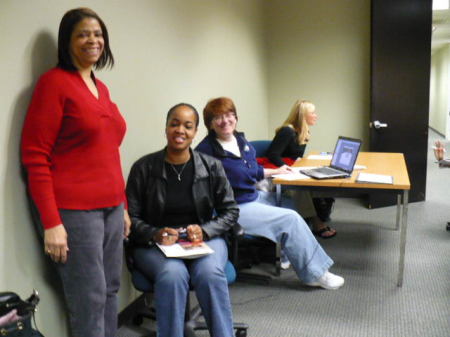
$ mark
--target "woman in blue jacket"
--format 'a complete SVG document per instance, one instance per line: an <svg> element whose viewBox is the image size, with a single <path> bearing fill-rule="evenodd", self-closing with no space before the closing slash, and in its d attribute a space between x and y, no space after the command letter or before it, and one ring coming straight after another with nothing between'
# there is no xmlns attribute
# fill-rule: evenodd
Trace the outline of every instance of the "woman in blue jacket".
<svg viewBox="0 0 450 337"><path fill-rule="evenodd" d="M344 279L328 271L333 262L318 243L308 226L298 213L292 210L275 206L275 199L272 193L257 191L255 187L256 182L274 174L287 172L288 168L284 166L277 169L264 169L256 163L255 150L245 138L243 134L236 131L237 115L235 106L231 98L221 97L209 101L203 110L204 123L208 130L208 134L197 147L198 151L211 155L221 160L233 190L240 212L238 221L248 234L265 237L275 242L280 242L284 251L298 276L306 285L321 287L327 289L339 289L344 283Z"/></svg>

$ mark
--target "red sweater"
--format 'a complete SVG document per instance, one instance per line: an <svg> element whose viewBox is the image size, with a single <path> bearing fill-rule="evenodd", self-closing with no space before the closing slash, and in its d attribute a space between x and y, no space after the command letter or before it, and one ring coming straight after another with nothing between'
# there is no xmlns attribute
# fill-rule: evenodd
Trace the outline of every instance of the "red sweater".
<svg viewBox="0 0 450 337"><path fill-rule="evenodd" d="M44 228L48 229L62 223L57 209L89 210L116 206L125 201L123 174L121 168L119 148L126 130L125 122L115 104L111 101L107 87L96 78L96 83L99 95L98 99L92 94L78 72L54 68L41 76L35 88L23 127L21 150L22 150L22 161L28 173L29 191L39 211Z"/></svg>

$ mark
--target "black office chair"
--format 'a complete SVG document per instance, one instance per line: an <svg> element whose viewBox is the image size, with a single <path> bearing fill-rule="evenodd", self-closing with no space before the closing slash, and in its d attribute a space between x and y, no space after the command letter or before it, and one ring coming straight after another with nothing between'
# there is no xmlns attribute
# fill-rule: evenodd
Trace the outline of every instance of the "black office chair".
<svg viewBox="0 0 450 337"><path fill-rule="evenodd" d="M253 235L245 234L242 237L238 238L239 252L240 250L239 258L236 259L235 265L239 271L241 268L250 267L265 260L273 261L275 265L275 275L278 276L281 274L281 245L263 237ZM271 140L257 140L249 142L255 149L257 158L264 157L271 143ZM262 275L250 273L246 273L238 272L238 279L243 280L250 280L259 281L267 283L272 279L269 275Z"/></svg>
<svg viewBox="0 0 450 337"><path fill-rule="evenodd" d="M125 250L126 264L130 272L133 285L136 289L144 294L144 296L147 296L153 293L153 283L140 272L135 266L132 252L132 248L125 240ZM186 337L197 337L195 331L200 330L208 330L205 322L200 319L202 315L201 309L199 305L191 308L190 297L188 293L186 305L184 335ZM132 319L133 324L138 326L142 324L144 318L156 320L155 310L145 297L145 310L136 313ZM230 255L232 258L236 256L237 247L236 242L237 235L242 235L242 230L239 225L235 225L229 239L230 245ZM236 272L232 263L228 260L225 270L228 283L229 284L233 283L236 279ZM243 323L233 323L236 337L246 337L247 333L248 325Z"/></svg>

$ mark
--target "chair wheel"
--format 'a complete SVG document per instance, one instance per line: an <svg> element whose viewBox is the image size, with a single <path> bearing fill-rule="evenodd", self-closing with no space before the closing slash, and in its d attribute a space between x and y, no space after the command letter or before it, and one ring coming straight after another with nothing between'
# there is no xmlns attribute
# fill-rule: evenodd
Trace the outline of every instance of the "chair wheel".
<svg viewBox="0 0 450 337"><path fill-rule="evenodd" d="M235 335L237 337L245 337L247 336L247 332L246 329L237 329Z"/></svg>
<svg viewBox="0 0 450 337"><path fill-rule="evenodd" d="M132 322L134 326L138 326L142 325L143 321L143 317L141 315L137 315L133 317Z"/></svg>

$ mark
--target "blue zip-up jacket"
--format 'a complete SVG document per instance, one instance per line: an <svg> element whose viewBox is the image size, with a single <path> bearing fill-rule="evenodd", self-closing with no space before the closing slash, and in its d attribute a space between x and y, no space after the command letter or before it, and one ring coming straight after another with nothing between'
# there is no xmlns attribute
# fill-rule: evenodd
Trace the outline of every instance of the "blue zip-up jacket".
<svg viewBox="0 0 450 337"><path fill-rule="evenodd" d="M239 204L253 201L257 199L258 193L255 187L255 183L264 178L264 171L262 166L258 165L256 158L256 153L254 148L245 138L243 133L234 132L241 154L241 159L232 153L224 150L220 144L216 139L216 133L212 132L202 140L196 148L196 150L212 156L220 160L222 163L229 181L232 187L236 201Z"/></svg>

